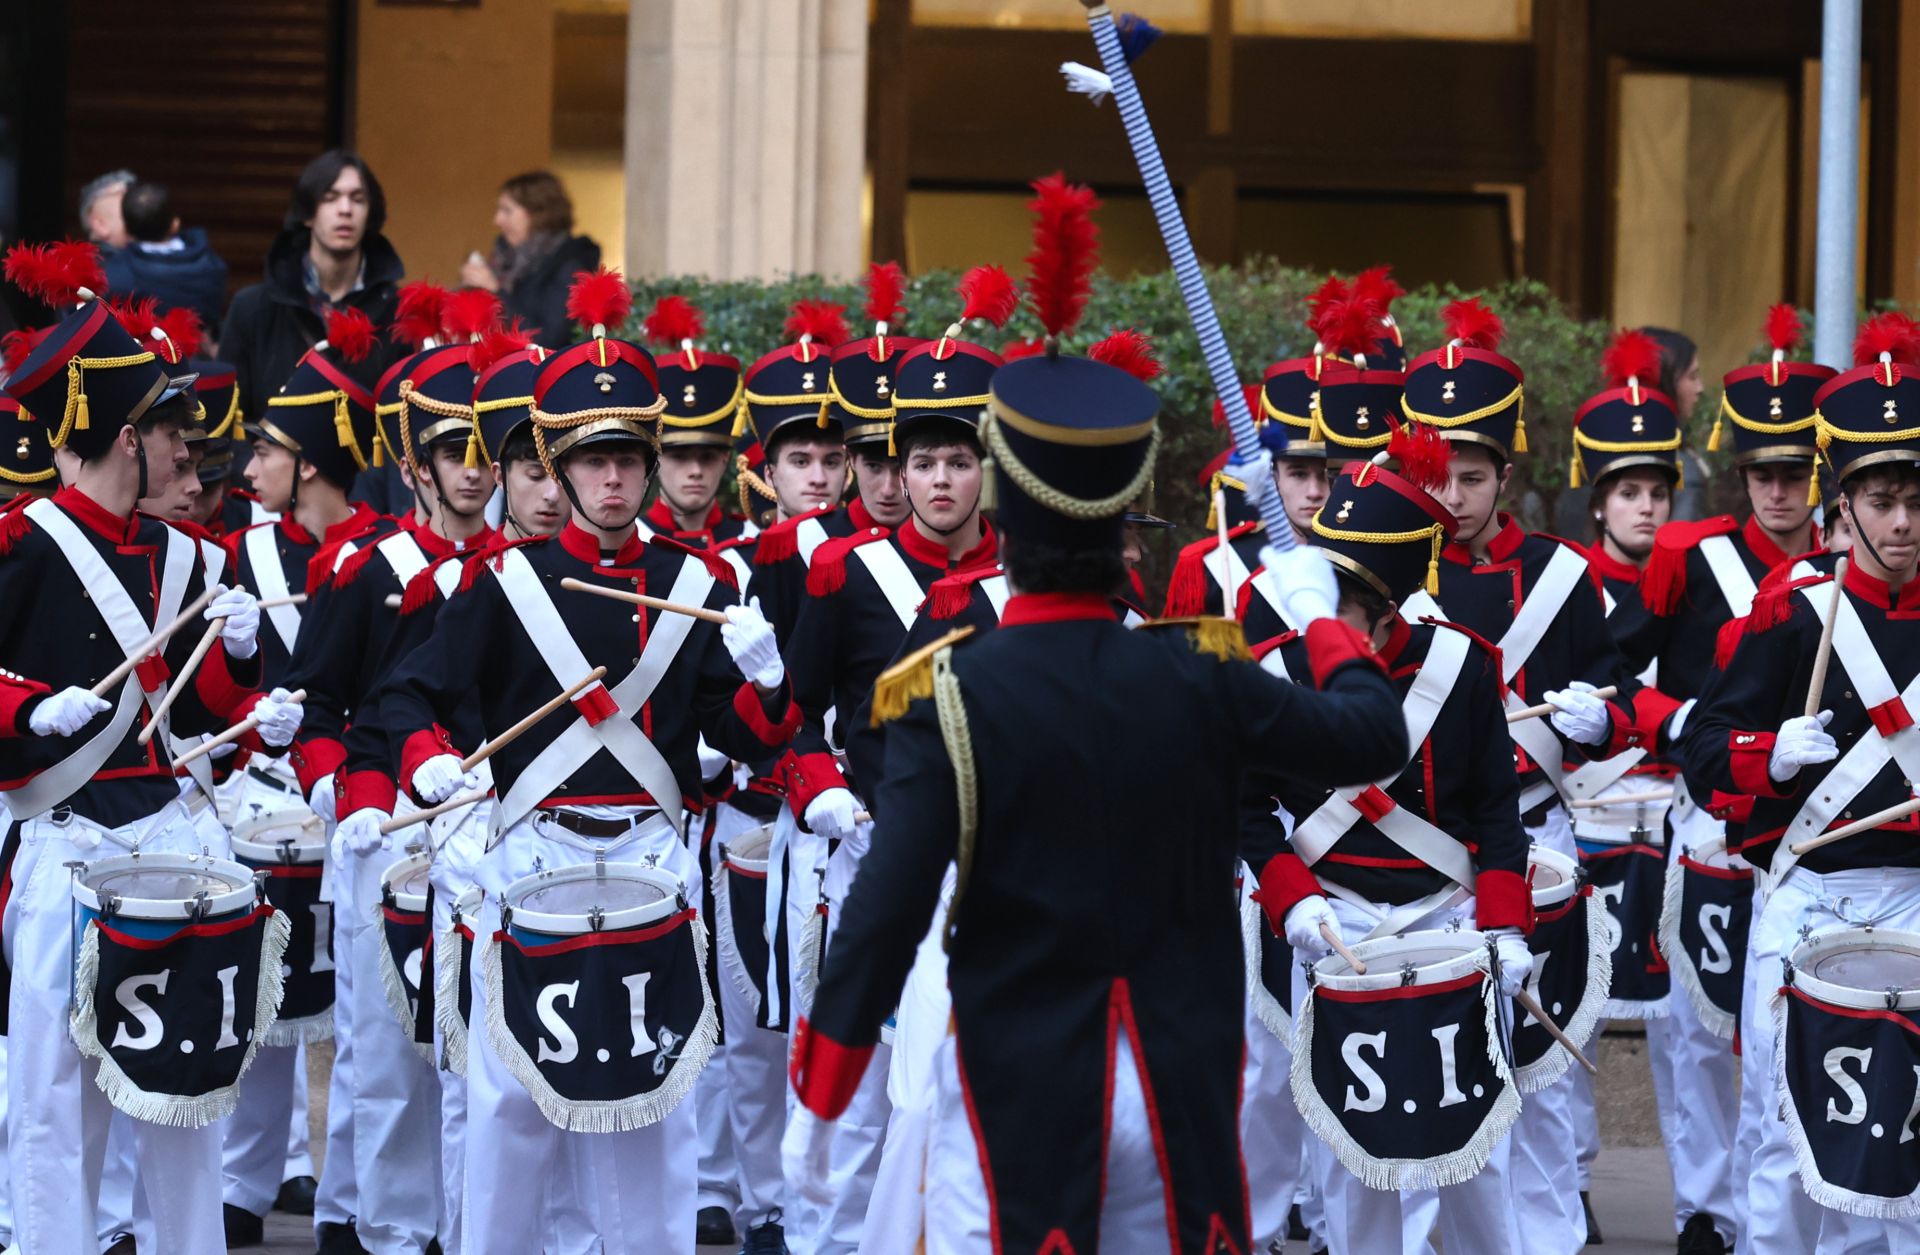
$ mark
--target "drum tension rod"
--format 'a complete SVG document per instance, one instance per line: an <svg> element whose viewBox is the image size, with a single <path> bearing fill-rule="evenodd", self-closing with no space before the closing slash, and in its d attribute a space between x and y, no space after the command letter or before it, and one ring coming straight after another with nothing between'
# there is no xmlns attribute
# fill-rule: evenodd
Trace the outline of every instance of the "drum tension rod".
<svg viewBox="0 0 1920 1255"><path fill-rule="evenodd" d="M1402 964L1400 969L1401 987L1409 987L1415 984L1417 977L1417 968L1414 963L1408 962Z"/></svg>
<svg viewBox="0 0 1920 1255"><path fill-rule="evenodd" d="M209 894L205 889L193 894L189 908L189 919L196 924L205 920L210 910L211 903Z"/></svg>
<svg viewBox="0 0 1920 1255"><path fill-rule="evenodd" d="M287 838L282 838L279 842L279 859L283 865L290 866L295 862L293 853L294 847L293 842Z"/></svg>
<svg viewBox="0 0 1920 1255"><path fill-rule="evenodd" d="M103 890L98 895L100 921L109 922L117 916L121 901L120 897L112 892Z"/></svg>
<svg viewBox="0 0 1920 1255"><path fill-rule="evenodd" d="M510 928L513 916L513 908L503 902L500 908L500 930L504 931Z"/></svg>
<svg viewBox="0 0 1920 1255"><path fill-rule="evenodd" d="M590 931L598 933L603 930L605 915L604 910L598 904L589 909L587 917Z"/></svg>
<svg viewBox="0 0 1920 1255"><path fill-rule="evenodd" d="M1900 987L1890 986L1883 991L1887 1010L1892 1011L1898 1009L1899 1000L1904 992Z"/></svg>

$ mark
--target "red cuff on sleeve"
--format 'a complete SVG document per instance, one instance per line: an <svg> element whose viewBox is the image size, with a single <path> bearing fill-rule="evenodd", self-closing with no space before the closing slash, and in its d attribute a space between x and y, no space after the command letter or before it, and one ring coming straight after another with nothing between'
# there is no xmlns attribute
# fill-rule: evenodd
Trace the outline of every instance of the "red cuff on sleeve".
<svg viewBox="0 0 1920 1255"><path fill-rule="evenodd" d="M1518 873L1502 870L1486 870L1475 877L1476 925L1482 931L1496 928L1513 927L1530 934L1534 924L1531 892L1525 878Z"/></svg>
<svg viewBox="0 0 1920 1255"><path fill-rule="evenodd" d="M1357 630L1337 620L1323 618L1311 622L1304 633L1309 665L1318 687L1323 687L1335 671L1350 662L1363 661L1378 668L1380 664L1372 649L1370 641Z"/></svg>
<svg viewBox="0 0 1920 1255"><path fill-rule="evenodd" d="M402 748L399 779L410 784L421 765L431 758L448 754L459 755L453 747L444 728L437 724L427 728L419 730L407 737Z"/></svg>
<svg viewBox="0 0 1920 1255"><path fill-rule="evenodd" d="M1768 769L1777 734L1770 732L1745 732L1737 730L1729 733L1730 774L1736 786L1744 793L1757 797L1778 798L1788 796L1770 776Z"/></svg>
<svg viewBox="0 0 1920 1255"><path fill-rule="evenodd" d="M8 672L0 672L0 739L30 736L29 719L37 699L50 693L51 689L45 684Z"/></svg>
<svg viewBox="0 0 1920 1255"><path fill-rule="evenodd" d="M233 722L245 717L244 705L249 711L256 696L252 683L239 683L223 645L209 651L193 677L196 695L207 709ZM258 648L253 659L245 660L247 669L257 671Z"/></svg>
<svg viewBox="0 0 1920 1255"><path fill-rule="evenodd" d="M1284 919L1293 906L1308 897L1321 894L1322 890L1312 871L1298 855L1289 852L1276 855L1267 862L1260 875L1259 886L1252 896L1260 905L1274 934L1284 936Z"/></svg>
<svg viewBox="0 0 1920 1255"><path fill-rule="evenodd" d="M1683 702L1649 685L1641 688L1634 696L1632 704L1632 724L1642 737L1638 743L1652 750L1659 745L1661 731L1672 714Z"/></svg>
<svg viewBox="0 0 1920 1255"><path fill-rule="evenodd" d="M597 726L619 713L619 707L604 684L597 683L590 686L571 699L571 703L586 720L589 726Z"/></svg>
<svg viewBox="0 0 1920 1255"><path fill-rule="evenodd" d="M874 1046L854 1047L846 1046L813 1029L803 1015L796 1026L790 1079L798 1100L820 1119L835 1120L847 1109L869 1062Z"/></svg>
<svg viewBox="0 0 1920 1255"><path fill-rule="evenodd" d="M827 753L811 753L804 756L790 753L781 760L775 774L785 784L788 803L796 818L804 819L806 809L813 799L828 789L848 787L846 781L832 755Z"/></svg>
<svg viewBox="0 0 1920 1255"><path fill-rule="evenodd" d="M321 779L335 771L345 762L346 754L343 743L333 738L317 738L309 740L296 739L289 756L304 795L310 795L314 785Z"/></svg>
<svg viewBox="0 0 1920 1255"><path fill-rule="evenodd" d="M392 815L397 801L397 785L386 773L375 770L362 770L346 773L344 781L336 774L336 815L345 816L358 810L372 808Z"/></svg>
<svg viewBox="0 0 1920 1255"><path fill-rule="evenodd" d="M1631 749L1643 746L1651 750L1657 738L1647 736L1644 729L1639 726L1635 709L1610 699L1606 704L1610 722L1609 739L1599 757L1612 757Z"/></svg>
<svg viewBox="0 0 1920 1255"><path fill-rule="evenodd" d="M743 683L736 692L733 704L734 711L760 741L769 748L779 748L789 743L797 732L801 722L801 710L791 699L790 682L784 681L774 697L763 700L751 682ZM767 702L775 702L780 713L777 721L767 712Z"/></svg>

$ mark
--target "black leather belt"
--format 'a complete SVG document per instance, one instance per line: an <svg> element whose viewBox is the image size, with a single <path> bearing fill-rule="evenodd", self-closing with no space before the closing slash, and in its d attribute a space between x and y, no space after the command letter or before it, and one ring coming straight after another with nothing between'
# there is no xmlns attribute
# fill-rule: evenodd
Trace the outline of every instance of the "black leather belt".
<svg viewBox="0 0 1920 1255"><path fill-rule="evenodd" d="M587 816L571 810L554 809L544 812L551 823L579 835L596 838L604 838L624 835L648 818L654 812L645 812L628 819L605 819Z"/></svg>

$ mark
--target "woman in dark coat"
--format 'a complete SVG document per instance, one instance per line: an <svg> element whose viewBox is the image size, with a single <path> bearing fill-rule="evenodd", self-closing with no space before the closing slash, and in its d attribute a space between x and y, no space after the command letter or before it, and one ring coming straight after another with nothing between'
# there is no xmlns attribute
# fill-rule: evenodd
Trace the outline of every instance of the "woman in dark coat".
<svg viewBox="0 0 1920 1255"><path fill-rule="evenodd" d="M541 345L551 348L563 347L578 337L565 312L567 290L575 272L597 268L601 258L600 246L588 236L573 234L573 206L560 180L550 172L538 171L515 176L503 183L493 219L499 235L487 260L473 253L462 268L462 282L500 294L507 316L519 318Z"/></svg>

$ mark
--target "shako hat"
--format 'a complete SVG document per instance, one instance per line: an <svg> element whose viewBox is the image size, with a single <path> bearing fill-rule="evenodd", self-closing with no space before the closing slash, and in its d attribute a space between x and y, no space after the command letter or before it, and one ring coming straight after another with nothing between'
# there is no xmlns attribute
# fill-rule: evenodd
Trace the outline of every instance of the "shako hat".
<svg viewBox="0 0 1920 1255"><path fill-rule="evenodd" d="M1574 415L1570 485L1595 484L1611 473L1639 466L1654 466L1665 472L1676 486L1682 477L1676 455L1682 438L1673 399L1644 381L1657 379L1660 366L1660 346L1644 332L1622 328L1601 357L1608 386L1582 404Z"/></svg>
<svg viewBox="0 0 1920 1255"><path fill-rule="evenodd" d="M0 395L0 500L10 500L22 493L41 495L51 493L59 487L47 425L27 414L11 396Z"/></svg>
<svg viewBox="0 0 1920 1255"><path fill-rule="evenodd" d="M921 339L889 335L889 326L904 316L905 276L897 262L872 263L865 281L865 316L875 325L872 335L840 344L832 351L828 382L832 398L831 412L820 416L821 426L830 418L839 423L849 447L889 442L895 415L895 389L899 365L906 353L923 343Z"/></svg>
<svg viewBox="0 0 1920 1255"><path fill-rule="evenodd" d="M703 312L681 295L662 296L642 322L648 340L667 349L656 360L659 390L666 403L660 421L659 439L662 446L711 446L727 450L733 443L732 431L742 396L742 363L734 356L697 347L704 332Z"/></svg>
<svg viewBox="0 0 1920 1255"><path fill-rule="evenodd" d="M432 446L457 442L465 446L464 465L475 468L483 463L473 403L475 372L471 363L472 347L500 327L502 304L495 294L474 287L447 294L441 313L442 346L412 356L395 384L399 407L395 416L403 454L411 466L425 464Z"/></svg>
<svg viewBox="0 0 1920 1255"><path fill-rule="evenodd" d="M1807 462L1816 458L1816 394L1839 372L1817 363L1786 360L1800 342L1802 328L1798 312L1788 303L1770 308L1765 327L1772 351L1769 361L1738 368L1724 375L1722 400L1706 445L1709 451L1721 451L1730 423L1735 465L1742 466L1766 462Z"/></svg>
<svg viewBox="0 0 1920 1255"><path fill-rule="evenodd" d="M469 349L469 363L475 374L473 405L479 430L480 456L488 462L500 462L502 452L516 430L531 422L534 382L550 352L532 341L529 335L516 325L487 333Z"/></svg>
<svg viewBox="0 0 1920 1255"><path fill-rule="evenodd" d="M1311 522L1311 542L1326 552L1330 561L1392 601L1403 603L1418 589L1437 595L1439 556L1457 527L1454 516L1431 492L1446 482L1451 451L1449 443L1429 424L1401 424L1394 429L1381 459L1393 461L1398 471L1369 460L1351 462L1331 481L1329 499Z"/></svg>
<svg viewBox="0 0 1920 1255"><path fill-rule="evenodd" d="M566 303L570 318L590 329L590 338L554 354L543 363L535 379L531 412L539 455L552 474L557 460L576 447L610 441L639 441L657 462L657 424L665 403L658 390L657 371L651 354L641 346L608 335L608 329L623 324L631 309L632 294L620 272L603 268L576 274Z"/></svg>
<svg viewBox="0 0 1920 1255"><path fill-rule="evenodd" d="M1814 397L1818 448L1842 488L1848 479L1862 470L1889 463L1920 463L1920 325L1901 313L1889 312L1877 315L1860 328L1854 347L1855 367L1829 380Z"/></svg>
<svg viewBox="0 0 1920 1255"><path fill-rule="evenodd" d="M825 300L798 300L786 320L784 329L796 342L768 352L750 366L743 379L743 399L733 434L752 438L745 454L754 465L771 456L780 438L798 433L833 440L844 439L841 421L833 411L830 380L831 350L848 338L843 305ZM752 447L757 446L759 457L752 455Z"/></svg>
<svg viewBox="0 0 1920 1255"><path fill-rule="evenodd" d="M966 271L955 289L961 300L961 314L937 340L920 343L899 358L896 368L893 401L896 415L889 434L889 449L892 453L912 430L957 423L972 434L988 401L991 377L1005 363L1001 355L982 345L960 338L968 321L980 318L995 328L1002 327L1018 306L1019 290L1002 268L985 264Z"/></svg>
<svg viewBox="0 0 1920 1255"><path fill-rule="evenodd" d="M371 319L358 308L330 309L325 320L326 337L304 353L283 388L268 400L266 412L251 421L252 432L310 462L330 482L349 489L358 473L372 466L376 445L375 395L364 376L377 338Z"/></svg>
<svg viewBox="0 0 1920 1255"><path fill-rule="evenodd" d="M1442 312L1448 340L1443 347L1420 355L1408 368L1401 404L1405 418L1434 426L1449 441L1476 443L1492 450L1503 463L1528 450L1524 419L1524 374L1519 366L1498 352L1505 328L1499 316L1477 298L1453 301Z"/></svg>

